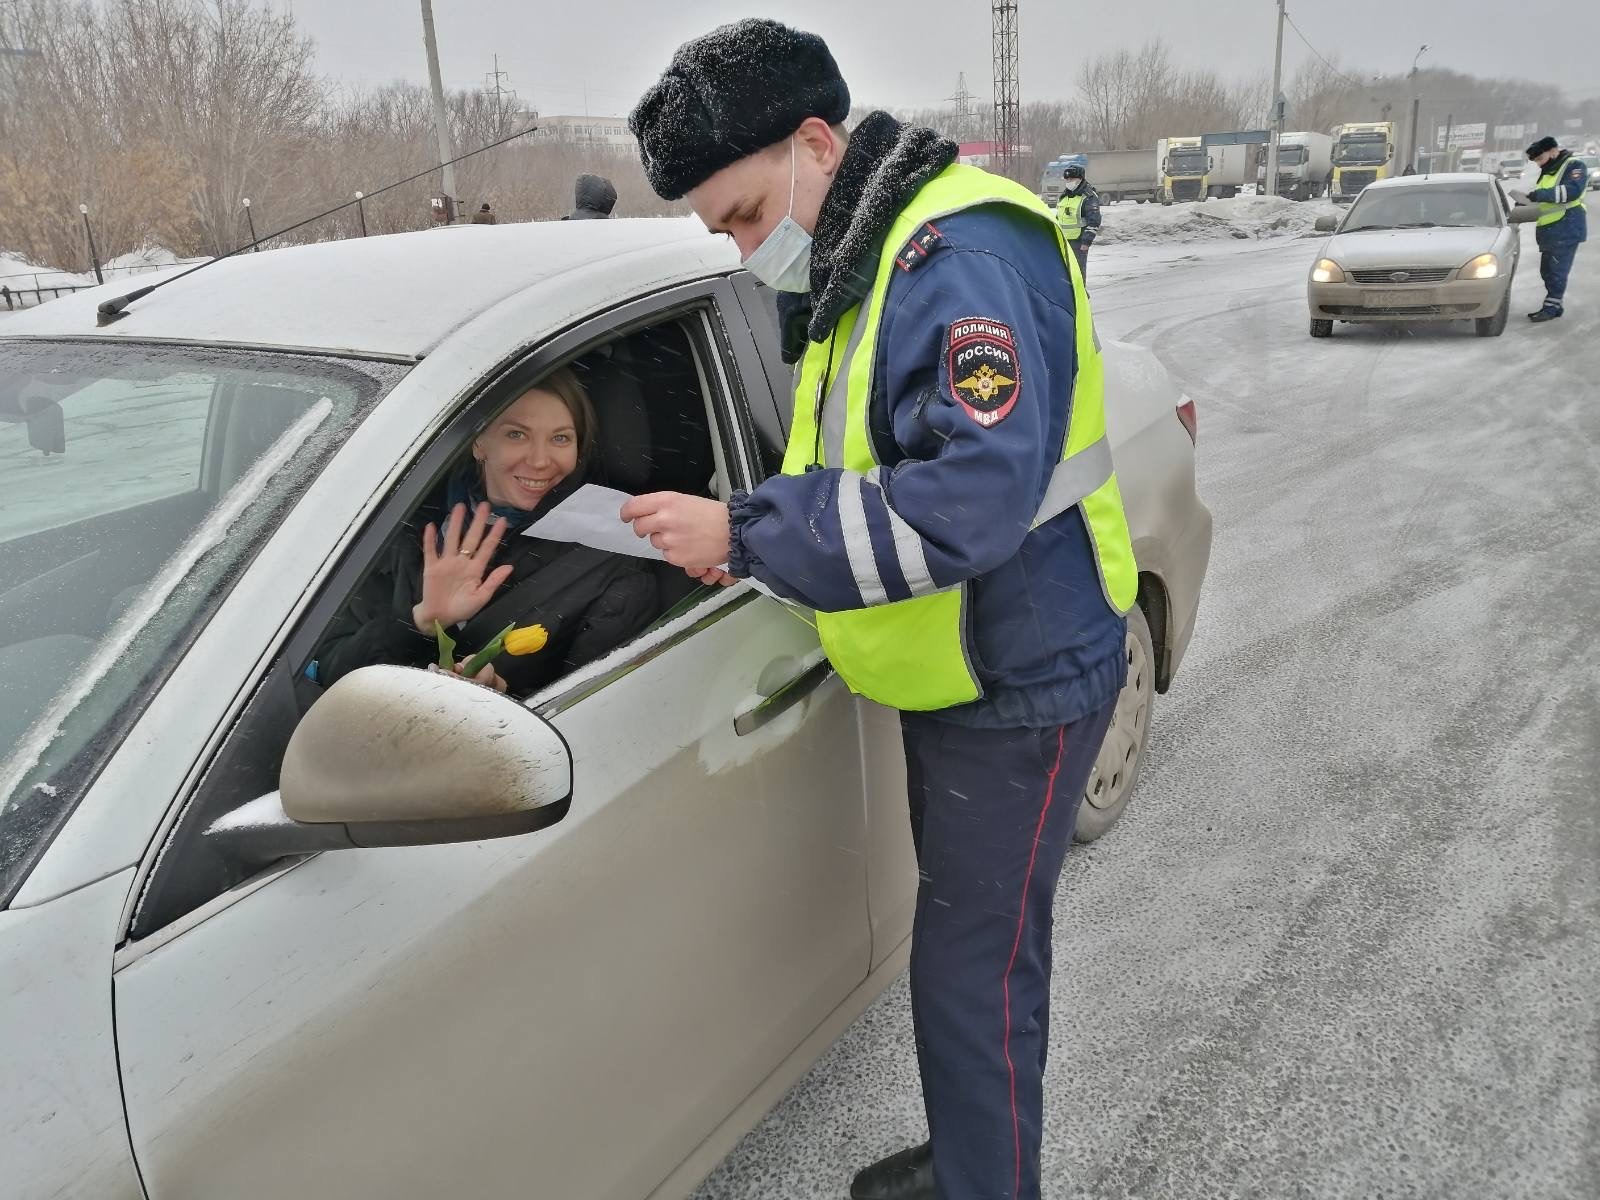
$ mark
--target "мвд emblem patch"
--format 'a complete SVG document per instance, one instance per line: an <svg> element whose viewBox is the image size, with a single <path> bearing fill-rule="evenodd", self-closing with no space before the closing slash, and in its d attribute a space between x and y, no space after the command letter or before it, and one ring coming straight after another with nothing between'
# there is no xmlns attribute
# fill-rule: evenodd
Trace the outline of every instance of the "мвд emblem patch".
<svg viewBox="0 0 1600 1200"><path fill-rule="evenodd" d="M978 425L988 428L1000 422L1012 411L1021 392L1020 364L1012 331L1003 323L981 318L965 318L952 323L948 332L947 371L952 396Z"/></svg>

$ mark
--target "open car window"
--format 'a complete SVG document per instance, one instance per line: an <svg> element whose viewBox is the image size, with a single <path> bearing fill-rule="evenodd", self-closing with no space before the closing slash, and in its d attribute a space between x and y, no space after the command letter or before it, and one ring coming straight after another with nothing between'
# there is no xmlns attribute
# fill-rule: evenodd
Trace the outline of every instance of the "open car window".
<svg viewBox="0 0 1600 1200"><path fill-rule="evenodd" d="M515 400L562 368L578 380L593 406L595 447L591 472L584 480L632 494L671 489L724 500L735 486L749 486L748 457L728 421L708 305L701 304L584 344L559 360L537 353L490 384L424 449L311 606L180 812L134 915L130 933L135 940L169 924L247 878L257 867L228 860L200 835L209 821L275 789L285 747L300 718L340 673L377 663L426 666L438 658L438 643L409 621L423 529L453 497L452 484L473 476L473 444ZM545 545L496 596L503 608L448 631L463 659L504 626L548 625L552 640L530 657L531 671L516 671L509 655L494 660L518 699L561 689L563 678L610 654L625 662L631 645L647 645L651 629L674 611L718 594L665 562ZM377 630L362 654L336 662L338 639ZM512 530L506 541L537 543Z"/></svg>

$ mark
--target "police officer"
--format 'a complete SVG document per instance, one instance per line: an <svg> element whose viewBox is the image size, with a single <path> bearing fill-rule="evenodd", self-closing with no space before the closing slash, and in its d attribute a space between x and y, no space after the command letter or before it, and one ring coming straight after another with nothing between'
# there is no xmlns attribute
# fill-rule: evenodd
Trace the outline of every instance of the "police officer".
<svg viewBox="0 0 1600 1200"><path fill-rule="evenodd" d="M1105 436L1102 365L1080 273L1047 207L1027 188L957 161L955 143L875 111L846 135L849 91L822 39L765 19L744 19L684 44L629 118L650 184L664 199L685 196L711 231L734 240L750 273L783 293L789 350L799 357L791 433L781 473L727 503L666 492L633 498L621 512L674 563L707 582L747 576L816 611L816 625L833 667L854 692L902 711L912 834L921 871L909 975L929 1140L860 1171L851 1188L857 1200L1037 1200L1048 1023L1052 903L1082 795L1126 675L1124 615L1137 591L1131 542Z"/></svg>
<svg viewBox="0 0 1600 1200"><path fill-rule="evenodd" d="M1087 183L1083 166L1072 162L1063 171L1063 192L1057 203L1056 218L1066 239L1075 253L1082 273L1086 280L1088 252L1101 226L1100 198L1094 188Z"/></svg>
<svg viewBox="0 0 1600 1200"><path fill-rule="evenodd" d="M1540 207L1536 236L1541 255L1540 272L1547 291L1541 309L1527 315L1532 322L1540 323L1555 320L1563 315L1565 289L1578 246L1586 240L1586 207L1584 198L1588 183L1588 171L1581 159L1560 148L1555 138L1547 136L1528 147L1527 155L1542 171L1537 186L1525 197Z"/></svg>

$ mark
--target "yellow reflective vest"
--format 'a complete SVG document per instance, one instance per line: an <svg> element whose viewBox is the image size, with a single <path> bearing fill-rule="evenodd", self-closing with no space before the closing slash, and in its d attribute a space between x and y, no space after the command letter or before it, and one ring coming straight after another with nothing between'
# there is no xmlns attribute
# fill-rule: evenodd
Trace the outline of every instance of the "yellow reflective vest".
<svg viewBox="0 0 1600 1200"><path fill-rule="evenodd" d="M1575 209L1587 209L1581 192L1576 198L1561 203L1539 202L1540 216L1537 223L1540 227L1551 225L1562 220L1568 211ZM1537 184L1537 189L1555 188L1559 186L1561 175L1567 168L1570 159L1563 159L1551 164L1552 168L1543 173Z"/></svg>
<svg viewBox="0 0 1600 1200"><path fill-rule="evenodd" d="M817 614L817 629L831 664L854 692L899 710L932 711L972 701L983 695L968 647L968 584L936 588L929 578L906 577L913 597L891 603L881 582L873 583L873 552L860 498L862 487L876 486L877 459L868 420L880 322L897 259L923 225L980 205L1009 204L1050 221L1050 210L1023 186L969 165L951 164L921 188L897 218L887 235L870 294L841 317L829 342L810 342L797 370L794 415L782 472L798 476L814 463L861 475L837 492L844 543L868 607ZM1137 596L1137 568L1105 428L1102 360L1082 277L1066 239L1057 225L1057 246L1072 280L1075 303L1076 373L1065 440L1043 502L1031 521L1034 528L1076 506L1082 510L1106 600L1117 613L1126 613ZM845 340L844 357L835 363L830 341Z"/></svg>
<svg viewBox="0 0 1600 1200"><path fill-rule="evenodd" d="M1081 238L1084 227L1082 216L1082 210L1088 194L1081 190L1075 194L1063 193L1058 202L1056 213L1057 223L1067 241L1076 241Z"/></svg>

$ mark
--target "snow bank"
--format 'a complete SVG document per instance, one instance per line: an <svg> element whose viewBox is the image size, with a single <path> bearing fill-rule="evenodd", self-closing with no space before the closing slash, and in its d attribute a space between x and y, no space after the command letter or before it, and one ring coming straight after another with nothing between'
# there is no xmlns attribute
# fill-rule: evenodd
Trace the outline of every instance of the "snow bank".
<svg viewBox="0 0 1600 1200"><path fill-rule="evenodd" d="M104 265L105 272L115 271L119 273L138 273L175 265L181 261L199 261L197 260L180 260L176 254L164 247L148 245L111 260Z"/></svg>
<svg viewBox="0 0 1600 1200"><path fill-rule="evenodd" d="M1313 236L1316 218L1340 211L1328 200L1297 202L1280 197L1246 195L1230 199L1170 205L1150 204L1138 205L1127 201L1102 206L1103 225L1096 243L1138 243L1165 242L1185 244L1218 241Z"/></svg>
<svg viewBox="0 0 1600 1200"><path fill-rule="evenodd" d="M24 288L32 289L36 286L35 279L37 275L37 286L45 288L86 284L92 285L96 282L92 274L74 274L37 266L19 256L0 251L0 285L8 285L13 290Z"/></svg>

